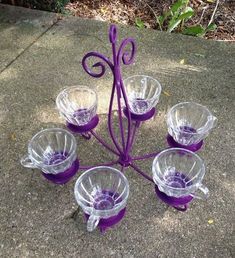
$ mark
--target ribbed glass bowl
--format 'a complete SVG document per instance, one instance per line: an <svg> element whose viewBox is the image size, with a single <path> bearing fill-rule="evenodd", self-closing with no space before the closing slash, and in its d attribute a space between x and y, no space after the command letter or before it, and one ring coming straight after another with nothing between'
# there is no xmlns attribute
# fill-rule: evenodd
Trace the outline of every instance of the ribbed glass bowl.
<svg viewBox="0 0 235 258"><path fill-rule="evenodd" d="M65 89L57 95L56 104L58 109L62 115L66 120L68 122L74 125L81 126L85 125L90 122L92 118L96 115L98 99L97 101L97 95L95 91L86 86L73 86Z"/></svg>
<svg viewBox="0 0 235 258"><path fill-rule="evenodd" d="M72 163L76 160L77 156L76 152L77 146L76 139L71 133L66 130L59 128L53 128L47 129L41 131L34 136L29 143L28 148L28 155L27 155L21 159L21 164L26 167L35 167L41 169L45 173L52 174L56 174L64 172L67 169L71 167Z"/></svg>
<svg viewBox="0 0 235 258"><path fill-rule="evenodd" d="M151 110L158 103L161 91L161 86L159 82L155 79L149 76L143 75L135 75L125 79L123 82L125 87L129 105L130 109L131 112L135 114L144 114Z"/></svg>
<svg viewBox="0 0 235 258"><path fill-rule="evenodd" d="M127 199L129 194L129 184L125 176L118 170L110 167L100 166L91 169L83 173L78 179L75 185L74 191L76 200L86 214L98 216L104 218L110 217L115 215L126 206Z"/></svg>
<svg viewBox="0 0 235 258"><path fill-rule="evenodd" d="M196 154L188 150L177 148L171 148L163 151L155 157L152 167L153 179L155 183L158 187L160 191L164 192L167 196L181 197L183 196L194 195L197 190L201 188L205 189L206 192L208 189L202 186L202 181L205 174L205 167L203 162L201 158Z"/></svg>
<svg viewBox="0 0 235 258"><path fill-rule="evenodd" d="M188 145L197 144L207 136L213 127L215 127L217 120L206 107L196 103L192 102L184 102L176 105L172 107L169 111L167 115L167 122L168 130L169 134L173 137L176 142L182 145Z"/></svg>

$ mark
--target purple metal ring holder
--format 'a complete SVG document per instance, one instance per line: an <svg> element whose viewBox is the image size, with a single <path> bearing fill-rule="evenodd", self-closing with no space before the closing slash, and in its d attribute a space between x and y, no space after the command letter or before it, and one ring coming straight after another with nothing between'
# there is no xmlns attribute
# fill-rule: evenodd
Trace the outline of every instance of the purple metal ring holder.
<svg viewBox="0 0 235 258"><path fill-rule="evenodd" d="M36 167L42 169L46 178L56 183L65 183L76 173L77 169L88 170L78 178L75 187L75 196L78 203L83 209L87 222L87 231L92 231L98 226L102 232L118 223L124 217L129 190L128 182L123 173L126 167L130 167L146 179L155 184L156 196L169 205L181 211L186 211L189 202L196 198L203 199L208 196L208 189L201 182L205 173L204 164L198 155L193 153L201 148L203 140L214 126L216 119L206 107L192 102L186 102L175 105L167 114L168 133L167 140L169 146L178 148L169 148L161 152L155 152L135 157L131 153L137 131L143 122L153 118L156 112L155 106L157 105L161 91L161 84L153 78L145 75L135 75L123 80L121 74L121 64L128 65L133 63L136 50L136 45L133 38L124 39L117 48L117 29L115 25L110 25L109 38L112 49L112 60L97 52L89 52L82 58L82 65L85 71L92 77L99 78L105 74L107 65L113 75L113 81L108 113L108 130L112 144L108 144L94 131L99 122L99 118L96 113L98 101L96 91L86 86L75 86L64 89L58 96L56 100L57 107L62 115L66 120L67 126L70 131L81 134L86 139L90 139L92 135L97 141L116 156L115 160L105 163L94 165L80 165L74 154L70 160L70 166L63 167L58 170L48 171L38 165L42 161L33 162L38 159L30 155L22 159L22 165L29 167ZM155 157L152 168L153 176L149 176L138 167L134 162ZM119 133L115 133L113 124L114 100L117 104ZM45 153L40 153L49 163L43 164L50 167L50 157L56 153L50 149L44 148ZM94 57L99 60L89 69L87 60ZM112 178L112 184L108 183L104 186L98 186L105 178ZM71 153L64 151L61 158L67 160ZM121 171L114 170L113 165L121 165ZM64 163L59 159L54 165L60 165ZM103 174L103 180L95 182ZM45 142L45 147L49 145ZM109 173L108 177L105 173Z"/></svg>

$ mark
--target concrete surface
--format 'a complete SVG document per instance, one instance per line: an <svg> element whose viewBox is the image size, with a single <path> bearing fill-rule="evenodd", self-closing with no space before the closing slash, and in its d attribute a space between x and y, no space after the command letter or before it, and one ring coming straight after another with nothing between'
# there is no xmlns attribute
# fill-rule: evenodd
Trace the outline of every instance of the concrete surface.
<svg viewBox="0 0 235 258"><path fill-rule="evenodd" d="M18 7L16 11L15 7L2 5L0 7L0 33L1 37L0 44L1 57L0 62L0 71L2 71L23 53L29 47L43 35L58 19L58 15L54 13L42 12L37 11Z"/></svg>
<svg viewBox="0 0 235 258"><path fill-rule="evenodd" d="M83 222L82 212L78 208L73 195L73 189L77 176L70 182L63 186L52 185L42 178L38 170L26 169L20 165L19 160L26 153L28 140L40 129L55 126L64 127L55 108L55 97L67 85L84 84L94 86L98 91L101 122L96 130L107 138L105 117L112 80L110 72L100 79L93 79L83 72L80 60L87 51L96 50L108 55L111 53L107 36L108 24L94 21L67 17L58 20L53 14L0 5L0 26L1 30L0 59L1 68L0 79L0 149L1 153L0 172L0 257L7 257L181 257L235 257L234 228L235 195L234 152L234 114L235 102L234 85L235 45L149 30L140 30L129 27L120 27L119 38L130 36L136 38L138 49L135 64L130 67L123 67L124 76L135 74L147 74L159 79L165 93L162 93L158 107L159 112L155 119L142 125L134 152L138 154L162 149L166 147L165 139L166 131L165 115L170 106L185 100L198 102L207 106L218 118L218 126L206 140L206 144L199 154L205 160L207 171L204 182L210 190L210 198L206 201L195 200L191 203L190 208L186 213L180 213L162 203L155 197L153 185L140 177L128 168L125 173L130 183L130 194L127 216L118 226L102 235L97 231L90 233L86 232L86 226ZM88 143L78 136L78 154L83 164L95 164L99 161L108 161L110 157L93 139ZM151 160L137 164L151 175Z"/></svg>

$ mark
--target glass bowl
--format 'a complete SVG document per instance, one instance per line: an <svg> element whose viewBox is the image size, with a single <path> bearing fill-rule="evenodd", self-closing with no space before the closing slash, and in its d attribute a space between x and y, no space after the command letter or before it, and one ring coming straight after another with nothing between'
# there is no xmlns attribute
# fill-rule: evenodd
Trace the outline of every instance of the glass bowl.
<svg viewBox="0 0 235 258"><path fill-rule="evenodd" d="M178 197L188 196L190 195L194 197L203 199L207 198L209 191L206 187L202 185L202 181L205 174L205 167L203 162L201 158L196 154L188 150L177 148L171 148L163 151L156 156L153 163L152 167L153 179L159 190L169 196ZM201 192L197 192L197 190L201 190Z"/></svg>
<svg viewBox="0 0 235 258"><path fill-rule="evenodd" d="M77 159L76 148L77 150L77 145L75 137L69 132L63 129L59 128L52 128L43 130L36 134L31 140L28 145L28 154L24 156L21 160L21 164L25 167L32 168L37 168L41 169L43 173L50 174L58 174L63 172L70 168L75 160Z"/></svg>
<svg viewBox="0 0 235 258"><path fill-rule="evenodd" d="M119 170L109 167L103 166L99 166L91 169L85 172L80 176L76 182L74 191L76 200L79 206L83 209L84 213L90 215L87 224L87 230L90 231L94 230L98 224L100 219L107 218L117 215L121 210L125 208L129 193L129 185L128 181L124 175Z"/></svg>
<svg viewBox="0 0 235 258"><path fill-rule="evenodd" d="M65 89L57 95L56 104L58 109L62 115L66 120L69 123L78 126L82 126L88 124L91 120L96 114L98 101L96 92L88 87L84 86L73 86Z"/></svg>
<svg viewBox="0 0 235 258"><path fill-rule="evenodd" d="M169 111L167 115L167 122L168 130L169 134L173 137L176 142L182 145L188 146L189 145L196 144L203 140L209 133L212 128L215 127L217 120L206 107L196 103L192 102L182 102L172 107Z"/></svg>
<svg viewBox="0 0 235 258"><path fill-rule="evenodd" d="M161 91L161 86L159 82L155 79L149 76L143 75L135 75L125 79L123 82L125 87L129 105L131 113L138 114L138 115L147 113L149 111L158 103Z"/></svg>

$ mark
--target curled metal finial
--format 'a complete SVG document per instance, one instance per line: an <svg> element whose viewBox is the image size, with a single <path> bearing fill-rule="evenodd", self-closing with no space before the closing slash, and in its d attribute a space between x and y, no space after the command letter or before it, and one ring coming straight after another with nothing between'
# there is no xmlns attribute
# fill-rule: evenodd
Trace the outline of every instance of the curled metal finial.
<svg viewBox="0 0 235 258"><path fill-rule="evenodd" d="M116 44L117 36L117 27L116 26L112 24L110 27L109 33L109 37L110 43L114 44L115 42Z"/></svg>
<svg viewBox="0 0 235 258"><path fill-rule="evenodd" d="M123 64L128 65L132 63L133 63L135 54L136 52L136 45L134 39L130 38L126 38L121 44L119 48L117 56L117 61L119 65L122 58L122 60ZM131 46L131 49L128 51L124 51L128 44L132 45Z"/></svg>
<svg viewBox="0 0 235 258"><path fill-rule="evenodd" d="M97 52L89 52L83 57L82 61L82 65L85 71L91 76L97 78L99 78L103 76L106 70L105 65L106 62L112 71L113 69L113 65L109 59L103 55ZM91 66L93 67L91 68L89 68L89 67L86 62L87 62L87 59L91 57L94 57L99 58L103 61L100 61ZM95 71L97 72L92 71L92 68L100 68L100 72Z"/></svg>

